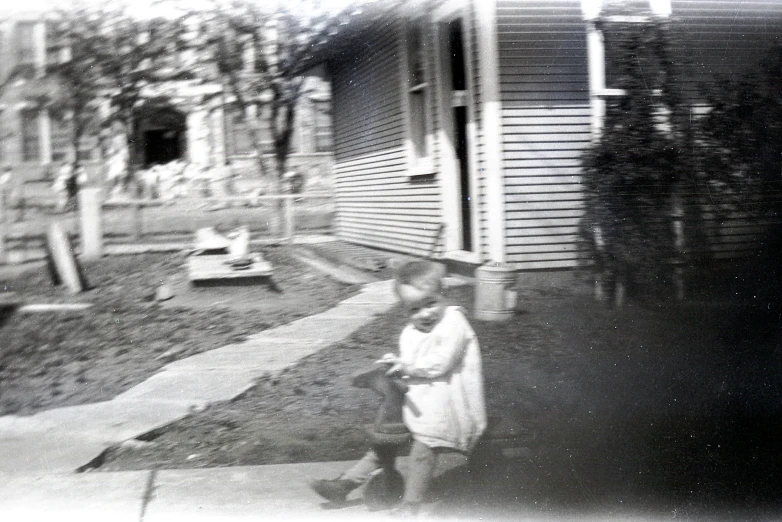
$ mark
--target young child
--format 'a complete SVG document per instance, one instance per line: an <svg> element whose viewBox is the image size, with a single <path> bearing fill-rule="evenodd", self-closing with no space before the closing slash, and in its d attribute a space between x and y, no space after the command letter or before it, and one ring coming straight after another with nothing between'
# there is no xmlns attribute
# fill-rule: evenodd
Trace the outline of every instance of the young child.
<svg viewBox="0 0 782 522"><path fill-rule="evenodd" d="M454 450L464 453L471 452L486 426L481 356L477 337L459 307L444 305L442 294L442 269L437 265L424 261L414 261L402 265L396 274L395 289L409 316L409 322L401 334L399 343L400 355L387 354L378 362L390 365L389 375L401 376L408 386L403 409L403 420L413 439L410 454L410 464L402 505L399 509L402 513L416 513L430 486L439 453ZM336 479L313 481L310 486L320 495L333 502L343 502L350 491L362 485L379 466L377 456L371 449L359 462Z"/></svg>

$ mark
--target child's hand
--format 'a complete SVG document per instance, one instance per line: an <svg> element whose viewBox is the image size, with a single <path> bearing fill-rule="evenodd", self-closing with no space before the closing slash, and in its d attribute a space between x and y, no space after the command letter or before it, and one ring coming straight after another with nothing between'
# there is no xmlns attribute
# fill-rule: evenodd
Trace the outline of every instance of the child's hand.
<svg viewBox="0 0 782 522"><path fill-rule="evenodd" d="M386 354L382 356L379 360L375 361L375 364L387 364L392 365L397 363L398 362L398 358L395 354L391 353L386 353Z"/></svg>
<svg viewBox="0 0 782 522"><path fill-rule="evenodd" d="M394 354L390 353L387 353L380 359L375 364L384 364L389 366L386 372L386 375L391 376L400 374L403 368L403 364L400 358Z"/></svg>

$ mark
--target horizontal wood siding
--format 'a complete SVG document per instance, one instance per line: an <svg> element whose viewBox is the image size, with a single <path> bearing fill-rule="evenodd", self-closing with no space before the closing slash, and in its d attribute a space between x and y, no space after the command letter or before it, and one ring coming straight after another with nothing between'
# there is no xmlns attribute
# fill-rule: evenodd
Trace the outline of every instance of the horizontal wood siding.
<svg viewBox="0 0 782 522"><path fill-rule="evenodd" d="M679 66L685 90L691 102L699 103L700 88L720 77L738 79L757 63L758 59L774 44L782 44L782 2L778 0L756 0L741 2L726 0L672 0L671 36L674 62ZM716 258L724 258L744 255L758 248L758 234L770 226L780 226L779 219L751 219L735 214L717 219L706 204L703 210L711 249ZM700 200L709 202L710 194L700 194ZM781 193L763 195L772 198L781 198Z"/></svg>
<svg viewBox="0 0 782 522"><path fill-rule="evenodd" d="M500 84L502 103L503 165L505 187L507 260L522 269L547 269L575 267L582 256L576 245L577 224L582 214L581 154L590 141L590 115L585 30L579 0L498 0L498 40L500 63Z"/></svg>
<svg viewBox="0 0 782 522"><path fill-rule="evenodd" d="M676 63L681 64L682 73L691 92L695 95L698 84L711 82L717 74L737 79L749 69L772 44L782 44L782 3L778 0L754 0L750 2L738 2L726 0L672 0L671 34L675 50L674 57Z"/></svg>
<svg viewBox="0 0 782 522"><path fill-rule="evenodd" d="M441 219L440 191L434 180L412 181L408 172L408 161L405 147L406 123L404 115L399 61L402 54L398 46L398 33L402 20L390 15L366 30L331 63L333 97L335 156L336 231L339 238L354 243L417 255L427 255Z"/></svg>

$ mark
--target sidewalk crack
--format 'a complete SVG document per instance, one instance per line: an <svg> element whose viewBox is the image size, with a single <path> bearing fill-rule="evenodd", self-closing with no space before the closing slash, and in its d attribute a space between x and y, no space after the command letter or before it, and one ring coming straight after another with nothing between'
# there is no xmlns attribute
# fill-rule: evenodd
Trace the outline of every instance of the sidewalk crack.
<svg viewBox="0 0 782 522"><path fill-rule="evenodd" d="M144 522L145 517L148 505L149 505L153 498L155 493L155 485L157 470L151 470L146 483L144 494L142 498L142 503L140 515L139 522Z"/></svg>

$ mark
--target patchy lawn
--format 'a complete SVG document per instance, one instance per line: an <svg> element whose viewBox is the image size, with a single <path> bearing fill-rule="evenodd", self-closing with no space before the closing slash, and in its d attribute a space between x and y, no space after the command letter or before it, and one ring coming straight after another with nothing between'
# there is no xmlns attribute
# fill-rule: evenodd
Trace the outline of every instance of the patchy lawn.
<svg viewBox="0 0 782 522"><path fill-rule="evenodd" d="M489 414L512 418L530 431L526 442L533 450L533 458L498 462L482 498L503 493L506 500L543 509L614 509L638 507L692 515L700 509L719 510L779 503L777 484L781 474L782 380L778 310L735 302L635 303L617 311L598 306L586 292L577 291L573 285L525 289L515 319L502 325L472 321L482 345ZM349 376L394 347L405 317L398 307L345 340L308 357L273 382L263 381L234 401L214 405L169 426L112 449L107 455L102 470L227 466L360 458L366 448L363 425L372 421L379 400L370 392L349 387ZM470 307L473 299L470 287L449 290L449 300Z"/></svg>
<svg viewBox="0 0 782 522"><path fill-rule="evenodd" d="M0 276L0 290L14 293L26 303L90 302L94 306L84 313L60 313L14 314L0 326L0 414L30 414L43 409L108 400L147 378L168 362L244 339L247 335L328 309L357 291L357 287L339 283L297 261L286 247L269 247L262 250L274 268L274 280L281 293L264 286L189 289L184 278L184 254L164 255L158 254L108 257L84 267L90 290L75 296L67 296L63 288L53 286L46 269L11 278ZM173 300L161 303L154 301L155 288L161 281L171 284L176 294Z"/></svg>

